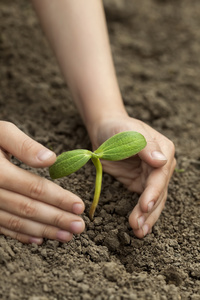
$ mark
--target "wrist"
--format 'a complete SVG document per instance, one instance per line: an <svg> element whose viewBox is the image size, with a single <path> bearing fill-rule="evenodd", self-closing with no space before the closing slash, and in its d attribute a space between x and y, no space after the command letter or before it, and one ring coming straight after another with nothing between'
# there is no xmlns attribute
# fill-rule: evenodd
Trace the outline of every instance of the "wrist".
<svg viewBox="0 0 200 300"><path fill-rule="evenodd" d="M91 141L95 138L98 128L102 126L102 124L107 122L107 120L120 118L128 115L125 108L121 95L119 88L116 83L114 84L109 84L104 82L103 87L96 84L86 84L77 86L73 86L71 90L72 96L82 118L87 130L90 137Z"/></svg>

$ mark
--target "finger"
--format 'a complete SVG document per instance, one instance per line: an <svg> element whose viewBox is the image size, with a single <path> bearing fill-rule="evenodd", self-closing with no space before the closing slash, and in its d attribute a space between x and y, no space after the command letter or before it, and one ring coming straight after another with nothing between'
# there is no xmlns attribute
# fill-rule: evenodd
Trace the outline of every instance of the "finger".
<svg viewBox="0 0 200 300"><path fill-rule="evenodd" d="M142 228L146 220L149 216L161 203L162 206L161 202L166 200L165 197L165 196L167 193L167 189L164 189L160 195L159 196L156 202L152 208L149 212L145 213L142 211L140 205L138 200L138 202L136 206L134 208L129 217L129 222L131 227L135 230Z"/></svg>
<svg viewBox="0 0 200 300"><path fill-rule="evenodd" d="M166 164L167 160L166 156L163 154L159 146L155 147L156 146L155 143L151 142L153 143L148 142L146 147L140 152L138 154L141 160L146 162L149 165L153 167L160 167Z"/></svg>
<svg viewBox="0 0 200 300"><path fill-rule="evenodd" d="M0 210L5 211L11 214L11 215L15 215L21 218L26 219L32 220L37 222L53 226L60 229L74 233L81 233L84 229L84 224L83 220L79 217L75 215L52 206L26 197L6 190L0 189Z"/></svg>
<svg viewBox="0 0 200 300"><path fill-rule="evenodd" d="M38 238L23 234L9 230L3 227L0 227L0 234L2 234L6 236L8 236L19 241L20 242L26 244L34 243L40 245L43 243L43 239L42 238Z"/></svg>
<svg viewBox="0 0 200 300"><path fill-rule="evenodd" d="M156 168L163 166L167 163L168 160L172 159L173 156L174 158L175 149L174 144L169 140L165 138L162 139L164 139L163 142L164 145L167 145L167 149L165 149L165 153L163 153L163 151L160 146L156 140L152 140L152 137L149 141L147 138L147 144L145 148L138 154L141 159L142 160L146 162L149 165ZM160 145L162 140L160 141ZM166 142L167 140L167 144Z"/></svg>
<svg viewBox="0 0 200 300"><path fill-rule="evenodd" d="M163 167L158 169L154 169L149 176L146 187L144 191L140 197L138 203L133 210L129 217L129 221L130 225L133 229L135 234L139 237L143 237L145 231L145 235L149 229L150 231L152 227L157 220L164 206L166 199L169 180L172 175L176 162L174 158L172 163L169 167L170 161ZM148 218L149 222L146 224ZM144 224L146 226L143 228Z"/></svg>
<svg viewBox="0 0 200 300"><path fill-rule="evenodd" d="M162 194L167 190L170 177L171 177L172 170L167 170L169 169L162 167L164 168L154 169L151 173L147 181L146 187L144 191L141 195L138 202L141 210L142 212L146 213L150 212L157 202Z"/></svg>
<svg viewBox="0 0 200 300"><path fill-rule="evenodd" d="M75 214L81 214L84 210L85 207L83 201L79 197L72 193L62 188L56 184L44 178L42 178L37 175L24 170L19 168L11 163L7 161L2 164L1 163L0 183L0 188L8 190L20 194L24 193L22 194L26 197L41 201Z"/></svg>
<svg viewBox="0 0 200 300"><path fill-rule="evenodd" d="M20 130L13 124L9 122L0 121L0 139L1 147L13 155L20 160L29 165L35 167L44 167L52 165L56 159L56 154L51 151L42 145L32 139Z"/></svg>
<svg viewBox="0 0 200 300"><path fill-rule="evenodd" d="M141 211L145 212L146 213L152 210L153 206L155 205L162 194L164 192L168 189L168 187L169 181L173 173L176 164L176 160L174 158L173 161L169 161L166 165L161 168L155 169L151 172L147 181L145 189L140 198L138 203L139 203Z"/></svg>
<svg viewBox="0 0 200 300"><path fill-rule="evenodd" d="M164 207L166 201L167 195L167 193L166 192L164 196L157 206L151 213L146 216L146 219L143 225L143 226L138 229L133 229L134 234L139 238L143 238L145 236L150 232L151 232L152 228L155 224L159 218Z"/></svg>
<svg viewBox="0 0 200 300"><path fill-rule="evenodd" d="M46 238L66 242L71 240L73 236L71 232L64 230L48 225L21 218L4 211L0 211L0 227L2 227L14 232L39 238Z"/></svg>

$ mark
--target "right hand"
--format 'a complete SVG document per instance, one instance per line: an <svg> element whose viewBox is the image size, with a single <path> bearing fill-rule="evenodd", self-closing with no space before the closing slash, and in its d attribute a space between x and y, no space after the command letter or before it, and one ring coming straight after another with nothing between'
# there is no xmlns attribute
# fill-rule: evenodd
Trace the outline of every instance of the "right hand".
<svg viewBox="0 0 200 300"><path fill-rule="evenodd" d="M140 194L139 200L137 204L134 208L129 217L129 221L134 233L138 238L142 238L147 234L151 232L152 228L160 216L166 202L169 182L174 170L176 164L176 160L174 156L175 150L173 143L167 138L148 125L141 121L122 114L116 116L113 114L100 121L99 124L96 120L95 126L92 126L93 130L91 137L91 139L95 150L99 145L114 134L125 131L133 130L143 134L146 139L147 143L146 147L136 155L127 159L117 162L113 162L102 160L103 169L122 183L132 192Z"/></svg>
<svg viewBox="0 0 200 300"><path fill-rule="evenodd" d="M84 229L84 222L79 215L84 211L84 203L79 197L48 180L31 173L20 168L11 163L9 159L9 153L31 167L47 167L53 164L56 159L56 154L49 150L29 137L17 128L14 124L0 120L0 233L18 240L23 243L34 243L41 244L44 238L53 239L64 242L71 240L73 235L81 233Z"/></svg>

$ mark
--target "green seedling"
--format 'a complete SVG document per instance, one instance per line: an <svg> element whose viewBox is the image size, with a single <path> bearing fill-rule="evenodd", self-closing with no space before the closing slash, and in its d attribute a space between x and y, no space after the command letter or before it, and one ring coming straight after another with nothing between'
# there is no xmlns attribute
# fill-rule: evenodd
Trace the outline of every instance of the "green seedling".
<svg viewBox="0 0 200 300"><path fill-rule="evenodd" d="M55 179L70 175L78 170L82 167L91 159L96 169L96 174L95 189L93 201L89 212L89 216L92 221L94 216L95 210L98 204L101 190L102 178L102 165L100 159L112 161L117 161L125 159L130 157L136 154L142 150L146 145L146 141L143 135L137 132L131 131L127 131L116 134L107 140L97 149L93 152L88 150L80 149L65 152L58 156L56 162L49 168L49 172L52 179Z"/></svg>
<svg viewBox="0 0 200 300"><path fill-rule="evenodd" d="M181 173L185 172L185 169L174 168L176 169L174 171L177 173Z"/></svg>

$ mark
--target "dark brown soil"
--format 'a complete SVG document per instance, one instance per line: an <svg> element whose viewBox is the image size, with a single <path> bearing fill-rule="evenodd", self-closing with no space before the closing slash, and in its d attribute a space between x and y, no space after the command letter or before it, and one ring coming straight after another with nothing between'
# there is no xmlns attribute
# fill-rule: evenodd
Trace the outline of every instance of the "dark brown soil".
<svg viewBox="0 0 200 300"><path fill-rule="evenodd" d="M0 235L0 299L52 300L57 299L90 300L150 299L173 300L181 299L200 300L200 160L200 35L200 1L196 0L158 0L143 0L141 1L124 1L130 6L116 6L114 10L108 3L106 7L111 43L120 86L127 109L130 115L141 119L173 140L176 146L177 168L184 172L175 172L169 187L169 194L165 209L150 235L141 240L134 237L128 223L128 215L139 197L130 193L111 177L104 173L102 195L94 222L90 222L87 215L93 194L95 171L91 164L87 164L83 169L67 178L57 181L61 185L82 197L86 204L86 212L83 217L86 222L86 231L67 244L46 240L42 246L26 245ZM28 0L0 0L0 119L11 121L36 140L60 153L69 149L91 147L86 131L60 73L53 55L42 33L36 17ZM48 178L48 170L31 170L37 173ZM22 164L22 168L31 169Z"/></svg>

